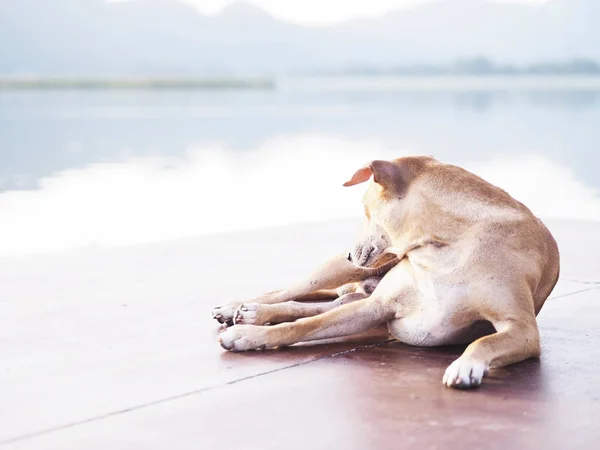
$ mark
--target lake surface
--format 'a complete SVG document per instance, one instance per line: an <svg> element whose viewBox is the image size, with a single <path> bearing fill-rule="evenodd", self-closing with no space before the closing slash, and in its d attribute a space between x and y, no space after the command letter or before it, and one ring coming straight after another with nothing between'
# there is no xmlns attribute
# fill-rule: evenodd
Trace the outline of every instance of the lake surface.
<svg viewBox="0 0 600 450"><path fill-rule="evenodd" d="M91 245L121 245L300 222L359 216L361 189L340 187L366 161L412 154L431 154L444 161L460 164L509 191L541 217L600 220L600 83L528 80L519 86L510 81L494 83L478 80L449 84L444 79L400 81L392 79L279 79L276 90L220 91L182 90L112 91L0 91L0 256L45 252Z"/></svg>

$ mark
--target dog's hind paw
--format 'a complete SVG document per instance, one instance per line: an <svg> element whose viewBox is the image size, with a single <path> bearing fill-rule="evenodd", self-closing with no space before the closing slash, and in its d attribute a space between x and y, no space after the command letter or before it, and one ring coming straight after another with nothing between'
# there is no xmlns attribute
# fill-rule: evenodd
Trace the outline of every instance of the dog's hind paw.
<svg viewBox="0 0 600 450"><path fill-rule="evenodd" d="M482 361L475 359L462 356L453 362L446 370L443 378L443 382L446 386L461 389L466 389L479 386L482 382L483 377L487 375L489 371L489 365Z"/></svg>
<svg viewBox="0 0 600 450"><path fill-rule="evenodd" d="M240 305L233 317L234 324L257 325L269 325L269 319L266 313L270 305L266 305L255 303L247 303Z"/></svg>
<svg viewBox="0 0 600 450"><path fill-rule="evenodd" d="M240 304L231 303L226 305L215 307L212 312L212 317L220 323L230 326L234 324L234 316Z"/></svg>
<svg viewBox="0 0 600 450"><path fill-rule="evenodd" d="M228 328L219 335L218 340L219 344L226 350L237 352L252 350L263 350L267 348L266 335L265 328L251 325L235 325L235 326Z"/></svg>

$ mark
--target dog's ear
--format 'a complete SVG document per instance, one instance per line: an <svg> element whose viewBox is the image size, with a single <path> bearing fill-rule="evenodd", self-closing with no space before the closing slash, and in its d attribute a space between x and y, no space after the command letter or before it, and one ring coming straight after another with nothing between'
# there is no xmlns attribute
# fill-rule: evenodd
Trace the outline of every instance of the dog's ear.
<svg viewBox="0 0 600 450"><path fill-rule="evenodd" d="M401 175L397 166L393 162L381 160L375 160L355 172L351 179L344 184L344 186L353 186L368 181L372 175L374 180L374 181L385 188L391 188L397 186L401 179Z"/></svg>
<svg viewBox="0 0 600 450"><path fill-rule="evenodd" d="M343 186L347 187L366 182L370 179L371 175L373 175L373 171L370 165L367 165L362 168L356 171L350 180L344 183Z"/></svg>

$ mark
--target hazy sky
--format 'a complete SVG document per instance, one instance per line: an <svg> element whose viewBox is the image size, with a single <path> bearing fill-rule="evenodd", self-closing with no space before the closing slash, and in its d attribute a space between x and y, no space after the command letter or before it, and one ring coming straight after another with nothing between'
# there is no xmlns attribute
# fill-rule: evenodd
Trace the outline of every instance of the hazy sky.
<svg viewBox="0 0 600 450"><path fill-rule="evenodd" d="M355 18L381 15L391 10L407 7L413 4L425 1L436 1L434 0L242 0L242 2L250 3L260 7L279 19L309 25L324 25ZM181 0L196 6L202 13L213 15L218 13L226 6L233 3L240 2L240 0ZM533 3L542 3L549 0L488 0L486 1ZM132 0L104 0L109 2L130 1Z"/></svg>
<svg viewBox="0 0 600 450"><path fill-rule="evenodd" d="M252 0L248 2L261 7L279 19L306 24L325 24L352 18L379 15L391 10L426 0ZM228 4L234 3L236 0L184 0L195 5L204 13L215 14ZM540 3L545 0L495 0L499 1L516 1L534 3Z"/></svg>

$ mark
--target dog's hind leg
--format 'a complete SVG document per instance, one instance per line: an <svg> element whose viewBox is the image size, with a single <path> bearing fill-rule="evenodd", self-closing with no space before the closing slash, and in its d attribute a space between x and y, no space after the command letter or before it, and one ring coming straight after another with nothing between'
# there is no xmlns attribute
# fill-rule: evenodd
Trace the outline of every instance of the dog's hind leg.
<svg viewBox="0 0 600 450"><path fill-rule="evenodd" d="M284 322L290 322L301 318L314 316L348 303L366 298L372 294L383 277L372 276L362 281L345 285L334 291L320 291L300 297L296 301L292 301L275 304L247 303L240 306L234 316L234 324L271 325ZM305 303L305 301L323 299L318 297L328 292L337 294L333 302Z"/></svg>
<svg viewBox="0 0 600 450"><path fill-rule="evenodd" d="M242 304L235 313L234 320L234 324L268 325L272 325L285 322L292 322L301 318L310 317L327 312L342 305L367 298L369 294L360 292L358 293L351 293L341 296L335 300L330 302L308 303L293 301L276 304L264 304L256 303Z"/></svg>
<svg viewBox="0 0 600 450"><path fill-rule="evenodd" d="M480 385L483 377L487 375L490 369L501 367L522 361L529 358L536 358L540 356L540 336L536 321L532 296L524 287L520 292L516 292L512 298L499 302L497 292L489 294L491 299L487 303L483 317L491 322L497 332L476 340L469 345L461 356L448 367L443 378L443 383L449 387L462 388L468 388Z"/></svg>
<svg viewBox="0 0 600 450"><path fill-rule="evenodd" d="M300 319L291 323L284 323L270 327L250 325L236 325L227 329L219 337L219 342L224 349L235 351L243 351L257 349L263 349L289 345L299 342L332 338L352 335L366 331L394 318L396 307L395 302L387 301L380 297L373 295L365 299L344 305L313 317Z"/></svg>
<svg viewBox="0 0 600 450"><path fill-rule="evenodd" d="M347 284L361 281L373 276L383 275L398 263L396 259L376 269L359 268L348 260L346 255L338 255L325 263L302 281L288 288L263 295L248 302L235 302L222 306L214 308L213 317L221 323L231 323L238 308L244 303L274 304L306 298L318 291L335 289Z"/></svg>

